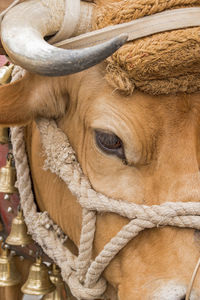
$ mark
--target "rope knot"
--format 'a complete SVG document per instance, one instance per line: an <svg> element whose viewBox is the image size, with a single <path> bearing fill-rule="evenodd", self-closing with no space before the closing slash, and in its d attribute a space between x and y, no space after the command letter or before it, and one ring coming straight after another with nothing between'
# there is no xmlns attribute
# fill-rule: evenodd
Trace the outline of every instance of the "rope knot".
<svg viewBox="0 0 200 300"><path fill-rule="evenodd" d="M104 293L107 287L106 281L102 278L99 279L92 287L88 287L80 282L78 278L78 273L74 271L69 275L68 281L72 294L78 299L92 300L102 298L102 296Z"/></svg>

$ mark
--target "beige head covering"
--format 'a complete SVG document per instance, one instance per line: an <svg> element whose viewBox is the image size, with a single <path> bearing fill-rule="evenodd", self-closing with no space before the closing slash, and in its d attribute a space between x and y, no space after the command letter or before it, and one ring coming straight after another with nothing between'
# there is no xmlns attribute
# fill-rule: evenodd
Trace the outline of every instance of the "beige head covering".
<svg viewBox="0 0 200 300"><path fill-rule="evenodd" d="M158 95L159 94L173 94L179 92L193 93L200 90L200 27L196 27L180 30L175 30L170 32L160 33L128 43L121 48L107 60L107 69L106 78L110 85L116 89L128 95L132 94L133 90L136 88L147 93ZM97 8L93 28L99 29L107 26L126 22L166 10L187 7L200 6L200 0L132 0L110 1L96 0Z"/></svg>

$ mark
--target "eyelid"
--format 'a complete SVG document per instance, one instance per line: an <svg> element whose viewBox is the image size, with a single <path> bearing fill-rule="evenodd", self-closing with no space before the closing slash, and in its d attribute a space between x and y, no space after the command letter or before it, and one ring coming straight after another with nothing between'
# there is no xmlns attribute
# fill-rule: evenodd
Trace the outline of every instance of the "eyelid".
<svg viewBox="0 0 200 300"><path fill-rule="evenodd" d="M95 133L95 137L96 143L98 147L99 148L104 152L111 155L115 155L124 161L126 161L125 155L124 152L123 142L121 140L118 136L111 132L107 132L99 130L95 130L94 133ZM105 134L112 135L116 137L120 140L121 144L121 147L115 148L108 148L103 145L98 137L98 134L100 138L100 134Z"/></svg>

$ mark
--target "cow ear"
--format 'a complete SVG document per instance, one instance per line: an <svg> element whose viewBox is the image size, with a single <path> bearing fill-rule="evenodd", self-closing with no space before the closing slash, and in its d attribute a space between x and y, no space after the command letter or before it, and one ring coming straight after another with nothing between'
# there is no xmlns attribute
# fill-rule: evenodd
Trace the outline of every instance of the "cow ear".
<svg viewBox="0 0 200 300"><path fill-rule="evenodd" d="M31 102L31 98L29 94L29 90L31 90L32 83L29 76L25 75L23 78L15 82L1 86L0 87L0 125L10 126L15 125L22 125L26 124L33 119L33 114Z"/></svg>
<svg viewBox="0 0 200 300"><path fill-rule="evenodd" d="M6 85L0 86L0 126L26 125L34 119L39 117L52 118L56 119L61 117L65 114L67 107L68 103L67 99L67 79L64 77L47 77L27 72L22 79Z"/></svg>

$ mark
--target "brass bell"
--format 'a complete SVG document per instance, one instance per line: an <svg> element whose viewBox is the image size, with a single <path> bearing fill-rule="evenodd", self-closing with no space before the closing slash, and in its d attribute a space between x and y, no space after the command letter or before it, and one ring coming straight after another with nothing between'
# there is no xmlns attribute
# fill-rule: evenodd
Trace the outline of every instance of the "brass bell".
<svg viewBox="0 0 200 300"><path fill-rule="evenodd" d="M35 263L30 267L29 275L27 280L23 286L22 286L21 290L24 294L37 295L45 295L55 290L55 286L53 284L50 280L48 273L48 269L46 265L42 263L42 262L41 258L37 258Z"/></svg>
<svg viewBox="0 0 200 300"><path fill-rule="evenodd" d="M0 144L6 144L10 141L9 140L8 128L2 127L0 127Z"/></svg>
<svg viewBox="0 0 200 300"><path fill-rule="evenodd" d="M22 246L32 243L32 241L31 236L27 234L27 227L24 220L23 213L21 209L19 209L18 212L17 216L13 219L10 233L6 240L6 243L11 245Z"/></svg>
<svg viewBox="0 0 200 300"><path fill-rule="evenodd" d="M8 194L16 193L17 192L17 188L15 188L16 175L16 171L14 167L12 167L13 155L14 154L9 153L7 157L7 159L6 166L2 167L0 170L0 192L2 192Z"/></svg>
<svg viewBox="0 0 200 300"><path fill-rule="evenodd" d="M43 300L67 300L67 297L64 285L64 283L61 276L60 270L54 263L53 265L52 272L50 276L50 278L52 282L56 287L56 290L53 292L44 296L42 299Z"/></svg>
<svg viewBox="0 0 200 300"><path fill-rule="evenodd" d="M9 256L9 250L4 248L0 257L0 285L1 287L10 286L16 285L20 283L21 277L15 266L15 264L12 256Z"/></svg>

